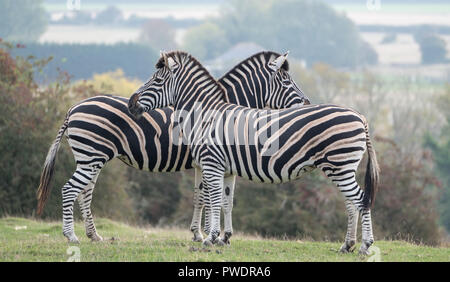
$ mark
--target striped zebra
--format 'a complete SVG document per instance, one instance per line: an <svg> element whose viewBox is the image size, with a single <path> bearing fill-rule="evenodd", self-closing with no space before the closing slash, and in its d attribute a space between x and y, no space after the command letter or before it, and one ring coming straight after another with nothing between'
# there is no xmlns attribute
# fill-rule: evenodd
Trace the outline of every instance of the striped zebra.
<svg viewBox="0 0 450 282"><path fill-rule="evenodd" d="M345 196L348 213L348 228L345 241L340 250L344 252L352 251L356 242L358 214L362 216L362 244L359 251L363 254L368 254L368 249L374 240L373 236L370 209L374 202L379 174L376 156L369 137L368 124L364 116L351 109L333 105L308 105L303 107L280 110L261 109L252 109L233 104L227 102L222 88L196 59L184 52L163 53L157 64L157 70L145 84L134 94L137 98L130 100L129 111L137 116L142 112L172 105L174 106L175 121L182 132L185 143L189 145L196 166L201 169L203 188L208 194L207 204L211 210L211 223L209 235L202 243L210 246L220 234L220 210L223 199L222 192L236 175L258 182L281 183L297 179L303 174L315 168L320 168ZM367 148L368 160L364 192L355 179L356 170ZM277 67L269 62L269 67Z"/></svg>
<svg viewBox="0 0 450 282"><path fill-rule="evenodd" d="M87 99L73 106L69 111L46 158L38 190L38 204L37 213L41 214L50 191L50 183L54 169L56 155L64 133L65 132L76 162L76 170L62 189L63 201L63 234L71 242L79 242L74 232L73 215L73 204L77 198L85 224L86 235L94 241L103 240L97 233L90 208L95 184L99 173L106 163L116 157L128 165L138 169L154 172L170 172L193 168L189 147L177 141L172 133L173 123L173 108L160 109L144 114L140 120L135 120L128 110L129 98L104 95ZM218 82L224 89L229 102L241 105L258 108L271 107L275 108L299 106L309 102L289 75L288 70L287 54L283 55L272 52L260 52L243 61L227 73ZM201 213L204 204L199 182L195 182L194 213L191 228L194 234L194 240L202 240L200 230ZM274 70L267 68L267 63L275 63L280 67L274 76ZM225 218L231 218L231 210L225 212ZM195 178L201 180L201 175Z"/></svg>

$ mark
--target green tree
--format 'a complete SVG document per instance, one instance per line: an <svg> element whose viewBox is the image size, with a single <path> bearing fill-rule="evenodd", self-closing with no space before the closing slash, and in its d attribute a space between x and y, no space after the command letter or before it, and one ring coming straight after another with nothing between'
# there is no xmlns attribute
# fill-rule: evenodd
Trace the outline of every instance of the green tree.
<svg viewBox="0 0 450 282"><path fill-rule="evenodd" d="M47 25L48 17L42 5L43 1L41 0L0 0L0 37L9 41L20 41L25 42L38 40L41 35L45 32Z"/></svg>
<svg viewBox="0 0 450 282"><path fill-rule="evenodd" d="M438 98L436 102L438 109L445 115L446 123L445 127L443 128L439 137L428 135L425 138L425 146L431 149L433 153L435 168L442 184L442 191L439 200L439 205L440 221L450 234L450 159L450 85L447 85L447 89L445 93Z"/></svg>

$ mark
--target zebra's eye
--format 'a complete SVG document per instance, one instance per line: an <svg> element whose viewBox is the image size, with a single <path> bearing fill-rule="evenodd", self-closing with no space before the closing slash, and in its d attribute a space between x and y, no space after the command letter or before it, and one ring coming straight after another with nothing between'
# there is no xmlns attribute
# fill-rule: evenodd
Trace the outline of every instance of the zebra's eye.
<svg viewBox="0 0 450 282"><path fill-rule="evenodd" d="M290 80L282 80L283 85L286 86L290 86L291 82L290 84Z"/></svg>

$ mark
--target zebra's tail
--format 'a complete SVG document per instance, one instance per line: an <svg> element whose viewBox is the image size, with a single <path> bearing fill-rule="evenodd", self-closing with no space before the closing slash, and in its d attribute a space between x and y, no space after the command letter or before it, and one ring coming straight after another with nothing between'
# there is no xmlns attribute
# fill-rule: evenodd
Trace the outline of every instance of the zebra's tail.
<svg viewBox="0 0 450 282"><path fill-rule="evenodd" d="M363 201L363 208L370 208L373 206L378 188L379 180L379 168L374 148L372 146L369 134L368 125L366 121L364 122L366 137L366 143L368 155L368 160L366 169L365 182L365 187Z"/></svg>
<svg viewBox="0 0 450 282"><path fill-rule="evenodd" d="M51 187L51 182L54 170L56 156L59 149L61 140L64 133L68 126L68 116L66 116L65 120L58 133L55 140L51 146L47 155L46 158L40 180L40 184L37 191L37 197L38 201L37 210L37 215L41 215L43 211L46 202L50 193Z"/></svg>

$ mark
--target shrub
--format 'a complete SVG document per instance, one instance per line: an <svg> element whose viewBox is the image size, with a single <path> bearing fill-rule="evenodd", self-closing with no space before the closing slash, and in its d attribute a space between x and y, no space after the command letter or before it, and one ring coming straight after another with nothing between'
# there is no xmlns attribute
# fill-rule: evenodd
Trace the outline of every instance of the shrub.
<svg viewBox="0 0 450 282"><path fill-rule="evenodd" d="M447 61L446 56L446 45L445 41L436 34L423 32L419 32L415 34L415 41L420 45L421 59L423 64L445 63Z"/></svg>

